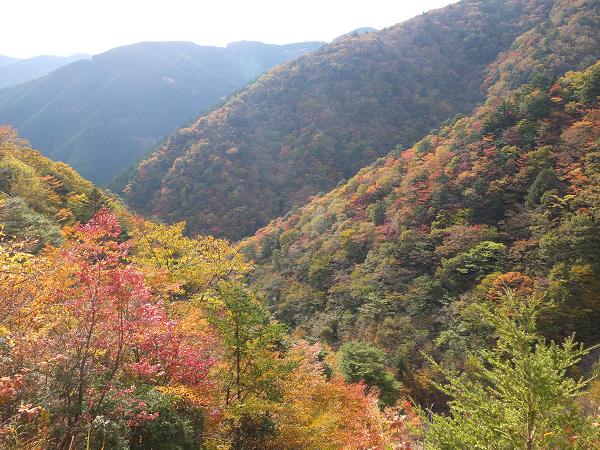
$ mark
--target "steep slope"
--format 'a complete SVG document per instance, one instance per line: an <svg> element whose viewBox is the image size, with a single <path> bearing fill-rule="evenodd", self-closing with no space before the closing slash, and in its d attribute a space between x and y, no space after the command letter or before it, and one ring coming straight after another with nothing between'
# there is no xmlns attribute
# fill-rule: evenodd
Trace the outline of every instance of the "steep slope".
<svg viewBox="0 0 600 450"><path fill-rule="evenodd" d="M291 339L259 300L240 283L251 266L228 242L205 236L194 239L182 236L182 225L159 225L132 216L117 202L108 202L107 209L99 192L66 164L53 162L32 149L9 127L0 127L0 395L0 448L73 448L96 447L128 449L149 448L220 448L291 449L386 448L410 440L407 431L384 432L387 423L377 407L377 396L364 390L363 385L344 380L342 371L323 360L325 350L319 345ZM381 364L377 368L390 377ZM232 395L232 385L239 394Z"/></svg>
<svg viewBox="0 0 600 450"><path fill-rule="evenodd" d="M16 127L22 136L28 139L48 157L68 163L93 182L108 183L122 170L148 152L165 134L221 101L225 97L276 64L286 61L321 45L317 42L280 46L251 42L233 44L225 48L200 46L187 42L148 42L117 48L96 56L64 66L47 76L22 85L0 91L0 123L8 123Z"/></svg>
<svg viewBox="0 0 600 450"><path fill-rule="evenodd" d="M252 283L268 299L278 318L296 328L296 334L316 336L334 345L356 339L370 340L385 350L406 386L418 397L427 391L428 367L421 351L458 365L469 351L490 337L472 305L483 302L496 302L507 287L521 294L534 293L554 306L542 316L544 334L556 339L576 332L578 339L594 345L599 342L600 305L597 294L600 283L600 62L583 73L571 73L552 85L538 76L512 94L505 92L504 102L483 106L475 116L456 120L404 152L396 152L378 161L330 193L313 198L309 204L271 223L241 244L243 251L258 261Z"/></svg>
<svg viewBox="0 0 600 450"><path fill-rule="evenodd" d="M15 86L46 75L62 66L78 60L89 58L91 55L81 54L75 54L71 56L65 57L49 55L43 55L31 58L16 61L3 67L0 63L0 89Z"/></svg>
<svg viewBox="0 0 600 450"><path fill-rule="evenodd" d="M60 229L64 226L89 220L109 199L68 165L45 158L37 151L32 149L27 142L19 138L15 130L7 126L0 126L0 241L7 239L25 242L25 251L37 251L47 244L55 245L63 241ZM112 202L115 209L124 210L118 203Z"/></svg>
<svg viewBox="0 0 600 450"><path fill-rule="evenodd" d="M407 146L454 114L468 112L485 97L484 80L493 85L501 73L505 80L516 83L523 74L520 66L509 65L510 61L533 58L551 72L581 67L581 53L599 56L597 10L593 1L539 0L481 1L466 0L381 31L339 40L314 53L272 71L231 99L228 103L171 136L154 154L141 164L126 191L126 198L133 206L165 220L187 219L190 233L208 232L235 238L250 234L273 218L318 192L327 190L397 144ZM555 37L536 42L537 49L519 40L539 29ZM550 53L556 39L564 47L579 43L558 62ZM494 73L486 70L493 63Z"/></svg>

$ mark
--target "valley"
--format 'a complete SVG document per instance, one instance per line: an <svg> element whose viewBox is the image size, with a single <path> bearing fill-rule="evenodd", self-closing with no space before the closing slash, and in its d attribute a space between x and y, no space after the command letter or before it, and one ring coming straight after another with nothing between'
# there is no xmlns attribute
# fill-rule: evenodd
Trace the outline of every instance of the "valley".
<svg viewBox="0 0 600 450"><path fill-rule="evenodd" d="M596 0L462 0L386 27L351 27L331 40L272 45L242 40L220 48L183 41L144 41L69 63L0 92L0 448L76 450L307 449L595 449L600 444L600 6ZM0 56L1 75L21 61ZM338 19L354 10L346 4Z"/></svg>

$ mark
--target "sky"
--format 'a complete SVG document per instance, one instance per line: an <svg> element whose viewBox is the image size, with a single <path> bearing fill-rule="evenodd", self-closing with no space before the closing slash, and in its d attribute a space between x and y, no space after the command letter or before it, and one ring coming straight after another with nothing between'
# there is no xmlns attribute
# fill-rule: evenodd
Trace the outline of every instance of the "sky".
<svg viewBox="0 0 600 450"><path fill-rule="evenodd" d="M408 19L428 10L444 6L456 0L2 0L2 25L0 29L0 55L24 58L45 54L66 56L75 53L99 53L115 47L142 41L191 41L198 44L223 46L230 42L242 40L253 40L277 44L314 40L327 42L340 35L359 27L368 26L380 29Z"/></svg>

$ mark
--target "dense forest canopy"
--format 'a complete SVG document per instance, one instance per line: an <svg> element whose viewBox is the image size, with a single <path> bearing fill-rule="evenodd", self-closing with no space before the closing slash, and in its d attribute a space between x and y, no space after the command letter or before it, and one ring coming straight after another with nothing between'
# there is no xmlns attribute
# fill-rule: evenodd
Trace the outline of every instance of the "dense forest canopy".
<svg viewBox="0 0 600 450"><path fill-rule="evenodd" d="M517 0L479 1L466 0L386 29L360 36L349 36L326 46L322 50L276 68L232 98L224 105L170 136L137 170L125 192L126 201L141 211L167 221L187 219L190 233L210 233L236 239L250 234L314 194L327 191L397 145L409 146L446 120L460 113L468 113L485 98L486 87L493 85L512 87L523 83L532 69L540 68L550 76L561 75L566 70L586 67L600 56L598 10L594 1Z"/></svg>
<svg viewBox="0 0 600 450"><path fill-rule="evenodd" d="M553 304L553 309L541 318L546 337L560 340L573 333L590 345L599 342L600 307L596 293L600 279L597 157L600 143L600 62L581 73L571 73L555 82L536 77L495 106L485 105L472 117L458 119L420 141L413 148L384 157L330 193L313 198L309 204L272 223L241 244L243 252L258 262L251 278L253 287L264 294L277 318L295 328L300 336L313 336L335 346L361 336L387 352L387 359L412 395L426 401L431 392L427 385L431 368L422 351L461 366L471 350L486 341L486 329L479 324L473 305L499 302L505 288L527 295L538 294Z"/></svg>
<svg viewBox="0 0 600 450"><path fill-rule="evenodd" d="M0 246L0 447L10 449L39 449L106 448L117 449L266 448L381 448L393 442L408 446L405 419L378 409L377 391L368 392L359 380L346 380L333 352L317 343L289 338L283 325L274 320L262 302L241 283L253 266L226 241L207 236L192 239L182 235L185 224L159 225L134 216L63 163L54 163L28 147L9 127L0 128L0 170L1 178L0 223L3 228ZM379 373L392 377L380 363Z"/></svg>

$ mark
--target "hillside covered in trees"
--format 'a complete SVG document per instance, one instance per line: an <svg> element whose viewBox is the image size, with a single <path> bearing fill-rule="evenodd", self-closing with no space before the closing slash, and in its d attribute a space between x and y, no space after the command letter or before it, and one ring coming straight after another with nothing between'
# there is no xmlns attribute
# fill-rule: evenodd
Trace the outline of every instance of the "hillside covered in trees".
<svg viewBox="0 0 600 450"><path fill-rule="evenodd" d="M473 107L483 101L487 86L513 86L523 82L530 72L541 67L552 76L570 69L584 68L600 57L598 10L594 1L518 0L479 1L465 0L381 31L359 36L348 36L325 47L321 50L275 69L233 97L224 105L170 136L137 170L125 192L127 202L141 211L167 221L186 219L191 233L210 233L236 239L250 234L273 218L285 214L294 204L301 204L310 196L330 189L379 156L385 155L396 145L409 146L447 119L459 113L470 113Z"/></svg>
<svg viewBox="0 0 600 450"><path fill-rule="evenodd" d="M48 244L57 245L64 241L60 231L62 227L89 220L109 200L105 195L66 164L52 161L44 157L37 151L32 149L27 142L19 137L13 128L6 126L0 126L0 232L5 238L18 241L27 251L36 251Z"/></svg>
<svg viewBox="0 0 600 450"><path fill-rule="evenodd" d="M165 220L137 215L116 196L95 186L65 163L52 161L37 151L10 126L0 126L0 448L12 450L217 450L309 450L600 449L600 33L598 0L465 0L385 30L344 36L316 52L272 70L218 108L173 135L138 169L125 193L130 203ZM111 56L131 63L127 48ZM218 236L245 237L233 243Z"/></svg>
<svg viewBox="0 0 600 450"><path fill-rule="evenodd" d="M159 225L135 216L101 193L63 163L53 163L28 147L9 127L0 131L1 175L0 224L5 232L0 241L0 447L10 449L178 449L211 448L254 449L346 449L489 448L493 445L591 449L600 438L597 422L598 382L574 378L589 365L590 349L579 347L572 337L550 344L537 331L537 322L544 328L568 307L574 330L586 330L581 306L595 308L586 294L595 266L587 258L557 270L574 274L573 283L581 283L582 304L567 297L574 287L553 279L555 296L539 297L539 278L512 272L485 277L475 290L476 300L458 299L449 315L459 334L446 336L452 350L441 353L425 344L428 337L420 329L421 348L442 362L430 360L431 374L416 369L422 391L417 396L410 378L398 372L387 356L367 339L348 341L336 351L311 337L299 326L290 336L287 326L273 318L263 301L243 283L253 269L252 263L226 241L207 236L184 237L185 224ZM589 139L598 139L598 111L586 99L599 89L600 64L587 74L570 76L568 82L552 89L552 101L562 105L549 112L570 133L563 145L584 144L591 162L595 156ZM399 348L410 349L412 335L406 332L414 314L428 327L421 313L430 312L434 323L440 318L438 305L403 298L401 292L376 300L374 289L361 320L379 319ZM538 186L529 189L525 200L540 209L559 199L558 193ZM425 410L435 398L452 399L442 413ZM412 308L407 316L393 316L402 333L390 321L395 303ZM461 271L454 277L464 284L478 282L481 274ZM587 230L582 228L564 246L579 250ZM311 265L309 277L325 287L329 278ZM583 190L563 199L579 206ZM583 207L575 213L595 217L595 209ZM564 298L568 302L549 306L548 301ZM347 327L353 309L343 311ZM357 221L363 205L354 205ZM455 216L470 217L462 208ZM381 222L381 210L372 219Z"/></svg>
<svg viewBox="0 0 600 450"><path fill-rule="evenodd" d="M48 157L66 162L92 181L106 185L130 165L148 153L164 136L220 102L229 95L274 66L320 47L321 43L311 42L279 46L253 42L239 42L223 47L200 46L190 42L146 42L122 47L64 66L46 76L15 87L0 90L0 122L12 125ZM10 70L11 65L0 68L0 81L3 71Z"/></svg>
<svg viewBox="0 0 600 450"><path fill-rule="evenodd" d="M359 337L385 351L389 365L413 397L426 404L438 403L427 386L434 372L426 354L448 366L467 369L471 352L489 344L489 329L482 325L479 309L482 304L494 311L502 308L503 294L508 288L521 296L536 296L552 306L538 318L545 337L560 341L573 333L589 345L600 343L600 305L597 294L600 283L600 197L600 106L600 62L581 72L572 72L555 82L537 75L511 95L484 105L474 116L455 119L405 151L397 151L382 158L327 195L315 196L308 204L274 221L241 244L242 251L258 263L251 277L253 287L263 294L279 320L290 325L298 336L312 336L336 347Z"/></svg>
<svg viewBox="0 0 600 450"><path fill-rule="evenodd" d="M399 417L396 410L380 411L377 394L346 374L345 359L317 343L289 337L284 326L273 319L263 303L242 284L252 265L226 241L207 236L193 239L183 236L184 224L159 225L134 216L63 163L52 162L35 151L9 127L0 128L0 388L0 447L4 449L87 449L304 448L334 449L343 448L408 448L412 439L407 427L420 421L407 404L406 411L412 415ZM376 372L393 380L380 360L375 366Z"/></svg>

